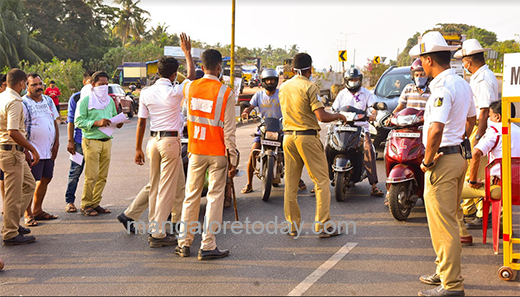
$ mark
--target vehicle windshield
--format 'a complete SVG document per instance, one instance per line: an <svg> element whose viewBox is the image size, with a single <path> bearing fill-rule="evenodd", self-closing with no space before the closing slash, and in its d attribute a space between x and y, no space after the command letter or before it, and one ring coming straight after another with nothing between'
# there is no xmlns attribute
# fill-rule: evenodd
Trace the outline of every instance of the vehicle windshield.
<svg viewBox="0 0 520 297"><path fill-rule="evenodd" d="M376 87L375 91L375 95L385 98L389 99L399 97L402 91L407 84L412 83L411 77L409 73L392 73L390 72L383 76L380 81Z"/></svg>
<svg viewBox="0 0 520 297"><path fill-rule="evenodd" d="M124 95L125 95L125 93L123 89L121 87L117 86L109 86L109 94Z"/></svg>

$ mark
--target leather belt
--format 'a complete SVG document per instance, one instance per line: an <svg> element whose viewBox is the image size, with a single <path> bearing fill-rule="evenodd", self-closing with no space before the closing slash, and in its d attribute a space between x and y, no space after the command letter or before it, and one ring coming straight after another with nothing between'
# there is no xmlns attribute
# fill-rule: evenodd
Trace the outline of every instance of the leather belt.
<svg viewBox="0 0 520 297"><path fill-rule="evenodd" d="M112 139L110 138L106 138L102 139L92 139L94 140L104 142L106 142Z"/></svg>
<svg viewBox="0 0 520 297"><path fill-rule="evenodd" d="M316 130L308 130L298 131L286 130L288 131L284 131L289 134L304 135L317 135L318 133L318 131Z"/></svg>
<svg viewBox="0 0 520 297"><path fill-rule="evenodd" d="M159 133L159 137L178 137L179 134L178 131L151 131L150 133L151 137L156 137Z"/></svg>
<svg viewBox="0 0 520 297"><path fill-rule="evenodd" d="M6 144L2 144L1 146L0 144L0 150L9 151L10 151L14 148L18 151L23 152L24 150L25 149L21 146L17 144L15 145Z"/></svg>
<svg viewBox="0 0 520 297"><path fill-rule="evenodd" d="M462 154L462 149L460 145L455 145L457 146L451 146L443 147L439 148L438 153L443 153L444 155L453 154Z"/></svg>

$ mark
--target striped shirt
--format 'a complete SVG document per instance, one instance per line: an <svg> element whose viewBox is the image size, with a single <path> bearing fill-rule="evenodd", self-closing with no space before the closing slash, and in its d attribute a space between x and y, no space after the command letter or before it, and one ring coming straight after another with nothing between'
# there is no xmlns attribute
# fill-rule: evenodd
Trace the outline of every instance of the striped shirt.
<svg viewBox="0 0 520 297"><path fill-rule="evenodd" d="M421 94L415 85L416 84L412 83L405 86L403 90L399 99L399 103L404 105L408 108L414 108L420 110L425 110L426 104L431 93L428 87L425 92Z"/></svg>

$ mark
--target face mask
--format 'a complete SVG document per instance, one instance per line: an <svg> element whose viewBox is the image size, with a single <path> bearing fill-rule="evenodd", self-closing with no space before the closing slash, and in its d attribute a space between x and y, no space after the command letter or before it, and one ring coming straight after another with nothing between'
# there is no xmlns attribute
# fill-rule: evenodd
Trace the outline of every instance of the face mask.
<svg viewBox="0 0 520 297"><path fill-rule="evenodd" d="M309 80L311 80L312 82L313 77L311 73L311 77L310 75Z"/></svg>
<svg viewBox="0 0 520 297"><path fill-rule="evenodd" d="M103 85L92 88L92 92L99 98L101 98L108 95L108 85Z"/></svg>
<svg viewBox="0 0 520 297"><path fill-rule="evenodd" d="M221 80L223 76L224 71L222 68L221 71L219 75L219 80Z"/></svg>
<svg viewBox="0 0 520 297"><path fill-rule="evenodd" d="M22 97L26 95L28 93L26 89L23 89L20 94L21 97L22 95Z"/></svg>
<svg viewBox="0 0 520 297"><path fill-rule="evenodd" d="M422 89L425 88L428 82L428 77L419 77L415 78L415 84L418 88Z"/></svg>
<svg viewBox="0 0 520 297"><path fill-rule="evenodd" d="M466 74L471 75L472 74L465 66L464 69L466 73Z"/></svg>
<svg viewBox="0 0 520 297"><path fill-rule="evenodd" d="M297 75L303 76L302 75L302 71L304 71L309 69L312 67L305 67L307 68L298 69L294 68L295 72L296 70ZM312 77L312 72L311 75L309 79L313 78Z"/></svg>
<svg viewBox="0 0 520 297"><path fill-rule="evenodd" d="M347 83L350 88L354 88L358 86L359 84L359 82L357 81L347 81Z"/></svg>

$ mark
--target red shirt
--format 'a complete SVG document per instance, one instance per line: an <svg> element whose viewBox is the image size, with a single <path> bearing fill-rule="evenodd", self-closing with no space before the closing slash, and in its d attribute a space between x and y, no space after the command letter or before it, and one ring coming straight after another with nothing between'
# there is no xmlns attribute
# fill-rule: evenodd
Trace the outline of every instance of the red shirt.
<svg viewBox="0 0 520 297"><path fill-rule="evenodd" d="M61 94L60 90L56 87L54 88L50 88L50 87L45 90L44 94L52 98L55 105L59 105L59 98L58 98Z"/></svg>

